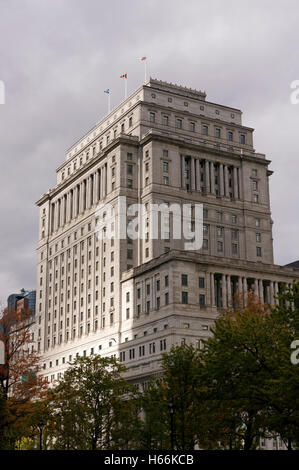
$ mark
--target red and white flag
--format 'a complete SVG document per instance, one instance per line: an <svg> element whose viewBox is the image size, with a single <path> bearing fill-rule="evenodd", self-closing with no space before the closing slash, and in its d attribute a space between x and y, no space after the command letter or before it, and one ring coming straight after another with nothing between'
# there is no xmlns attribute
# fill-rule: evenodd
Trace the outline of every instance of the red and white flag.
<svg viewBox="0 0 299 470"><path fill-rule="evenodd" d="M142 61L146 60L146 56L142 57L139 59Z"/></svg>
<svg viewBox="0 0 299 470"><path fill-rule="evenodd" d="M121 74L120 78L126 78L127 80L127 73L126 73L122 75Z"/></svg>

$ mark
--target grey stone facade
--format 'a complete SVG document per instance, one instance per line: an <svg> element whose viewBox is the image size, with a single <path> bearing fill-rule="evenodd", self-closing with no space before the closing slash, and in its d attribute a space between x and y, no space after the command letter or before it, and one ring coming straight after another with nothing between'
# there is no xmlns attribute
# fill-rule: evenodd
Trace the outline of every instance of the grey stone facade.
<svg viewBox="0 0 299 470"><path fill-rule="evenodd" d="M38 347L42 354L45 374L51 381L57 380L76 355L100 354L118 357L127 367L127 377L144 385L151 375L159 373L161 353L182 342L198 344L210 334L210 329L221 308L226 308L235 292L245 294L250 288L266 302L274 304L282 283L291 284L294 279L299 279L298 270L291 266L281 267L273 264L272 227L269 194L270 160L253 149L253 129L243 126L240 110L208 102L205 93L150 79L101 121L67 152L65 163L57 169L57 185L41 197L37 204L40 208L37 278L36 331ZM126 196L127 203L156 204L204 204L204 244L200 251L185 251L183 240L174 239L172 229L158 239L100 239L95 235L99 204L116 206L119 196ZM145 224L150 233L151 217Z"/></svg>

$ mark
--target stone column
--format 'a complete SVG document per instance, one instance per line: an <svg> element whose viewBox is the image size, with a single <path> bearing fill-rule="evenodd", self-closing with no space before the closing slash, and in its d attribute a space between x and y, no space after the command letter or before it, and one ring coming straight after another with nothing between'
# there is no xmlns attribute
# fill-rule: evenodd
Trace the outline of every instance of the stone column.
<svg viewBox="0 0 299 470"><path fill-rule="evenodd" d="M243 199L242 190L242 175L241 168L240 166L237 170L238 178L239 195L239 198L242 199Z"/></svg>
<svg viewBox="0 0 299 470"><path fill-rule="evenodd" d="M232 306L231 305L232 299L231 282L231 276L229 275L227 275L227 295L228 307Z"/></svg>
<svg viewBox="0 0 299 470"><path fill-rule="evenodd" d="M77 190L78 192L77 185L73 190L73 216L74 218L77 217L78 210L77 203Z"/></svg>
<svg viewBox="0 0 299 470"><path fill-rule="evenodd" d="M107 171L106 164L104 164L103 169L103 192L105 198L107 194Z"/></svg>
<svg viewBox="0 0 299 470"><path fill-rule="evenodd" d="M248 292L247 285L247 279L245 276L243 279L243 291L244 301L244 305L245 305Z"/></svg>
<svg viewBox="0 0 299 470"><path fill-rule="evenodd" d="M97 203L98 199L98 172L95 172L93 175L93 204Z"/></svg>
<svg viewBox="0 0 299 470"><path fill-rule="evenodd" d="M100 170L100 199L102 200L104 197L104 192L103 188L104 180L104 176L103 165Z"/></svg>
<svg viewBox="0 0 299 470"><path fill-rule="evenodd" d="M240 276L238 276L238 293L241 299L242 292L243 290L242 281L242 277Z"/></svg>
<svg viewBox="0 0 299 470"><path fill-rule="evenodd" d="M181 155L181 186L184 190L185 188L185 175L184 177L185 169L185 157Z"/></svg>
<svg viewBox="0 0 299 470"><path fill-rule="evenodd" d="M223 197L224 195L224 181L223 168L223 164L221 163L219 167L219 180L220 192L220 196Z"/></svg>
<svg viewBox="0 0 299 470"><path fill-rule="evenodd" d="M50 220L51 224L51 235L54 232L55 228L55 203L51 203L51 216Z"/></svg>
<svg viewBox="0 0 299 470"><path fill-rule="evenodd" d="M84 211L84 200L85 196L84 191L85 187L84 189L84 182L82 181L80 185L80 213L83 213Z"/></svg>
<svg viewBox="0 0 299 470"><path fill-rule="evenodd" d="M197 191L200 191L201 187L200 186L200 163L198 158L196 159L195 160L196 176L196 187Z"/></svg>
<svg viewBox="0 0 299 470"><path fill-rule="evenodd" d="M86 209L90 209L89 208L91 204L90 197L90 187L91 181L89 176L86 180Z"/></svg>
<svg viewBox="0 0 299 470"><path fill-rule="evenodd" d="M59 207L59 203L58 199L55 203L55 230L56 232L59 227L59 220L60 214Z"/></svg>
<svg viewBox="0 0 299 470"><path fill-rule="evenodd" d="M277 298L279 291L278 282L276 281L274 281L274 294L275 298L274 301L277 306L279 304L279 300Z"/></svg>
<svg viewBox="0 0 299 470"><path fill-rule="evenodd" d="M263 285L263 282L260 278L259 283L259 296L261 300L262 304L264 301Z"/></svg>
<svg viewBox="0 0 299 470"><path fill-rule="evenodd" d="M215 171L214 163L212 162L210 162L210 176L211 188L210 190L213 195L215 194Z"/></svg>
<svg viewBox="0 0 299 470"><path fill-rule="evenodd" d="M65 224L66 220L65 216L65 212L66 206L65 208L66 202L64 195L62 198L61 207L61 226L63 226Z"/></svg>
<svg viewBox="0 0 299 470"><path fill-rule="evenodd" d="M190 163L191 179L191 190L194 191L195 189L195 159L193 158L192 157Z"/></svg>
<svg viewBox="0 0 299 470"><path fill-rule="evenodd" d="M259 288L258 281L256 278L254 281L254 294L259 297Z"/></svg>
<svg viewBox="0 0 299 470"><path fill-rule="evenodd" d="M225 191L225 196L228 197L229 197L229 187L228 172L228 168L225 164L224 169L224 175Z"/></svg>
<svg viewBox="0 0 299 470"><path fill-rule="evenodd" d="M216 306L215 297L215 288L214 273L211 273L210 276L210 282L211 290L210 288L211 298L211 306L214 307Z"/></svg>
<svg viewBox="0 0 299 470"><path fill-rule="evenodd" d="M227 308L227 290L226 279L226 275L224 274L222 274L222 304L223 308Z"/></svg>
<svg viewBox="0 0 299 470"><path fill-rule="evenodd" d="M210 191L210 182L209 165L209 161L207 160L205 160L205 183L206 193L207 195Z"/></svg>
<svg viewBox="0 0 299 470"><path fill-rule="evenodd" d="M68 223L70 220L71 219L70 214L70 204L71 196L71 192L69 191L66 196L66 218L65 222Z"/></svg>
<svg viewBox="0 0 299 470"><path fill-rule="evenodd" d="M234 166L233 173L233 177L234 193L234 198L237 199L239 198L238 193L238 184L237 171L237 167Z"/></svg>

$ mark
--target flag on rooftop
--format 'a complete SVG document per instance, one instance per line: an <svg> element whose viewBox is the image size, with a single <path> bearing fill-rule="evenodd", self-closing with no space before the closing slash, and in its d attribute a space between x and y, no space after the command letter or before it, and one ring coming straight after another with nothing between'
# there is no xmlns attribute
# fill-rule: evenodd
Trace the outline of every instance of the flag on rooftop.
<svg viewBox="0 0 299 470"><path fill-rule="evenodd" d="M127 73L126 73L122 75L121 74L120 78L126 78L127 80Z"/></svg>
<svg viewBox="0 0 299 470"><path fill-rule="evenodd" d="M110 89L108 89L103 91L105 92L103 93L110 94Z"/></svg>

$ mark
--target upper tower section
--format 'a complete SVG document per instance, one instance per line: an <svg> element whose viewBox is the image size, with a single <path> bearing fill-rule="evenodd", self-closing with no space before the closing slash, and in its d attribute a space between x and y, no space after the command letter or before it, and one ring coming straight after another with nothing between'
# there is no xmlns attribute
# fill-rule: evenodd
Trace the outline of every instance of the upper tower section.
<svg viewBox="0 0 299 470"><path fill-rule="evenodd" d="M206 93L201 91L150 78L149 80L136 90L100 121L88 132L68 149L66 153L66 161L57 170L57 184L61 183L67 178L77 172L85 163L105 149L116 138L122 134L137 136L140 140L149 132L162 132L169 135L173 133L178 137L185 137L191 139L196 143L208 146L212 144L227 150L240 152L241 147L244 151L253 152L253 141L252 137L253 129L242 126L242 112L238 109L213 103L206 100Z"/></svg>
<svg viewBox="0 0 299 470"><path fill-rule="evenodd" d="M199 117L205 117L239 125L242 125L241 119L242 113L240 110L225 106L216 104L206 101L206 94L205 92L189 88L166 82L154 79L150 79L144 86L144 101L153 102L159 105Z"/></svg>

